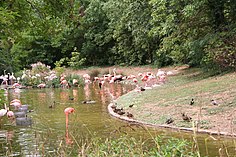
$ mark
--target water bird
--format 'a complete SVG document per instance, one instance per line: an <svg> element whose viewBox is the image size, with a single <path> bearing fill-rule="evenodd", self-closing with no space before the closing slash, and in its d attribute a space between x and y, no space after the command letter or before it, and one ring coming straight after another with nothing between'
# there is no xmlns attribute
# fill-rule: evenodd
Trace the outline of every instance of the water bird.
<svg viewBox="0 0 236 157"><path fill-rule="evenodd" d="M170 124L174 122L175 121L171 118L168 118L165 123L168 124Z"/></svg>
<svg viewBox="0 0 236 157"><path fill-rule="evenodd" d="M74 100L74 97L69 96L69 100Z"/></svg>
<svg viewBox="0 0 236 157"><path fill-rule="evenodd" d="M126 114L125 113L124 111L120 110L118 110L117 114L122 115Z"/></svg>
<svg viewBox="0 0 236 157"><path fill-rule="evenodd" d="M133 118L134 117L133 114L132 114L128 112L127 113L127 117L129 118Z"/></svg>
<svg viewBox="0 0 236 157"><path fill-rule="evenodd" d="M120 108L115 108L112 110L116 113L123 111L123 108L118 109Z"/></svg>
<svg viewBox="0 0 236 157"><path fill-rule="evenodd" d="M76 112L75 111L75 109L71 107L67 107L64 111L64 112L66 116L66 127L68 130L68 123L69 119L67 118L69 118L69 114Z"/></svg>
<svg viewBox="0 0 236 157"><path fill-rule="evenodd" d="M14 112L12 111L8 111L7 113L7 117L10 118L14 118Z"/></svg>
<svg viewBox="0 0 236 157"><path fill-rule="evenodd" d="M219 103L212 99L211 102L212 105L219 105Z"/></svg>
<svg viewBox="0 0 236 157"><path fill-rule="evenodd" d="M2 117L7 113L7 109L1 109L0 112L0 117Z"/></svg>
<svg viewBox="0 0 236 157"><path fill-rule="evenodd" d="M51 103L49 106L49 108L54 108L56 103L54 100L52 105Z"/></svg>
<svg viewBox="0 0 236 157"><path fill-rule="evenodd" d="M111 106L112 109L115 109L117 106L113 103Z"/></svg>
<svg viewBox="0 0 236 157"><path fill-rule="evenodd" d="M102 83L100 82L98 83L100 90L102 87Z"/></svg>
<svg viewBox="0 0 236 157"><path fill-rule="evenodd" d="M141 87L140 86L140 91L145 91L145 88Z"/></svg>
<svg viewBox="0 0 236 157"><path fill-rule="evenodd" d="M133 104L129 105L129 107L131 108L135 105Z"/></svg>
<svg viewBox="0 0 236 157"><path fill-rule="evenodd" d="M191 102L190 100L190 105L193 105L194 103L194 99L192 98Z"/></svg>
<svg viewBox="0 0 236 157"><path fill-rule="evenodd" d="M96 101L90 100L85 100L81 102L84 104L92 104L96 103Z"/></svg>
<svg viewBox="0 0 236 157"><path fill-rule="evenodd" d="M189 122L193 119L190 117L186 115L188 114L183 113L182 114L182 119L185 121Z"/></svg>

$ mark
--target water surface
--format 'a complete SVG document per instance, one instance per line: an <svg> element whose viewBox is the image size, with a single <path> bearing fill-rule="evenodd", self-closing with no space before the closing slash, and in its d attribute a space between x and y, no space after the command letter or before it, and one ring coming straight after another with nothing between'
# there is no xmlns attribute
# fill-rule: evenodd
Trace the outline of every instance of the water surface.
<svg viewBox="0 0 236 157"><path fill-rule="evenodd" d="M110 116L107 110L107 106L111 101L133 89L133 87L128 85L114 84L116 85L108 85L101 89L91 84L91 85L83 87L66 89L60 88L33 89L9 90L6 96L9 102L15 98L20 99L23 104L29 104L29 110L34 111L27 114L27 116L33 119L33 123L30 127L17 126L6 118L4 117L1 122L0 131L0 156L48 156L65 152L71 154L71 156L76 156L78 153L77 149L72 149L78 147L83 141L92 137L99 137L103 138L112 136L117 137L126 134L130 136L146 138L151 138L150 133L154 135L162 135L167 139L173 137L184 139L191 141L193 140L193 133L180 132L169 129L161 129L155 130L151 128L147 131L145 127L137 125L131 125L127 123ZM227 152L230 156L234 156L235 152L235 139L214 137L219 140L215 140L208 135L201 135L201 134L196 137L201 156L219 156L219 150L225 154ZM75 107L75 113L69 115L69 127L68 131L65 126L65 118L64 109L67 107ZM85 100L93 100L97 102L94 104L85 104L81 102ZM74 101L70 99L74 97ZM67 152L65 151L71 150L71 152ZM64 146L68 147L66 150Z"/></svg>

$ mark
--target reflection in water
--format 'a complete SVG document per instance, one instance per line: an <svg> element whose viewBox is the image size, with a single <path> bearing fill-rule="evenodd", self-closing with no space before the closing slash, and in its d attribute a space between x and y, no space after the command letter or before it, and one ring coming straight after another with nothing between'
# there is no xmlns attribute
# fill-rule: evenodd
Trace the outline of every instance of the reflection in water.
<svg viewBox="0 0 236 157"><path fill-rule="evenodd" d="M66 140L66 144L69 145L73 144L73 141L69 134L69 128L66 128L66 136L65 134Z"/></svg>
<svg viewBox="0 0 236 157"><path fill-rule="evenodd" d="M30 155L53 156L61 154L70 154L72 157L78 155L78 146L83 146L83 142L95 136L98 137L105 138L109 136L116 137L122 136L124 134L135 137L140 137L150 139L150 134L161 135L167 139L171 137L175 137L192 141L193 137L191 133L187 133L172 131L169 129L160 129L156 130L148 128L142 125L138 125L124 122L110 116L107 112L107 106L109 102L128 92L133 89L133 86L124 86L120 84L113 84L105 83L101 90L98 85L94 86L93 84L88 85L83 88L63 89L22 89L20 93L16 96L15 92L10 90L7 97L9 101L15 98L20 98L25 104L29 104L29 110L34 110L34 112L27 114L32 117L34 124L30 127L20 127L13 124L6 118L2 118L2 127L0 131L0 144L5 146L0 149L0 156L4 156L9 153L12 156L25 156ZM235 154L235 141L231 139L220 139L215 140L207 135L198 135L196 138L199 144L199 148L201 151L201 155L217 156L220 148L227 148L229 154ZM64 109L68 107L73 107L76 111L70 118L69 128L65 127L65 118ZM86 104L80 103L84 100L93 100L97 102L94 104ZM50 104L52 105L55 100L55 107L49 108ZM69 96L73 96L74 100L69 100ZM62 144L68 144L68 147ZM225 149L220 151L224 153ZM65 152L67 148L69 152ZM5 129L4 133L1 132Z"/></svg>
<svg viewBox="0 0 236 157"><path fill-rule="evenodd" d="M91 92L89 86L90 88L89 84L85 84L84 89L85 96L85 100L90 100L91 98L90 99L91 96Z"/></svg>

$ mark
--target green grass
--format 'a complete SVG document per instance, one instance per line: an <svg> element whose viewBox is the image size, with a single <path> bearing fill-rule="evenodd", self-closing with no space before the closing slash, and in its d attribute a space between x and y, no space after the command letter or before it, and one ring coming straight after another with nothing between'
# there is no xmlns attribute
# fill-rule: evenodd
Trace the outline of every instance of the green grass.
<svg viewBox="0 0 236 157"><path fill-rule="evenodd" d="M236 97L235 99L236 91L236 77L235 73L227 73L218 75L214 75L211 73L206 73L196 68L184 70L180 71L177 75L169 77L167 82L163 85L159 87L154 88L151 90L147 90L141 93L131 92L117 99L116 101L118 105L124 108L128 108L128 105L134 103L135 107L128 110L135 115L135 119L150 123L161 124L164 122L161 117L164 117L171 114L176 121L177 126L192 127L188 123L182 122L181 113L185 112L192 117L196 122L198 115L203 116L208 116L220 114L226 114L226 111L231 112L236 105ZM212 99L216 100L221 105L215 106L210 103ZM211 128L210 126L212 122L210 121L202 127L206 128ZM192 98L194 98L195 103L191 106L189 105ZM163 115L164 112L167 115Z"/></svg>

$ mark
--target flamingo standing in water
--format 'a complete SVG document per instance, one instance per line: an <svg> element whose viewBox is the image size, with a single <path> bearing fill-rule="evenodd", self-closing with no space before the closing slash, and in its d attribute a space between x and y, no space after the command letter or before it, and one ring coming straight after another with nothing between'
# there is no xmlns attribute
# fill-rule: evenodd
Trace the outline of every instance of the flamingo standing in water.
<svg viewBox="0 0 236 157"><path fill-rule="evenodd" d="M69 114L75 112L75 109L71 107L69 107L65 109L64 112L66 116L66 129L68 129L68 123L69 119L68 121Z"/></svg>
<svg viewBox="0 0 236 157"><path fill-rule="evenodd" d="M64 112L66 116L66 144L73 144L73 141L72 140L69 136L68 122L68 118L69 114L75 112L75 109L71 107L69 107L65 109Z"/></svg>
<svg viewBox="0 0 236 157"><path fill-rule="evenodd" d="M8 111L5 103L5 108L4 109L0 109L0 118L4 116L4 114L5 116Z"/></svg>

